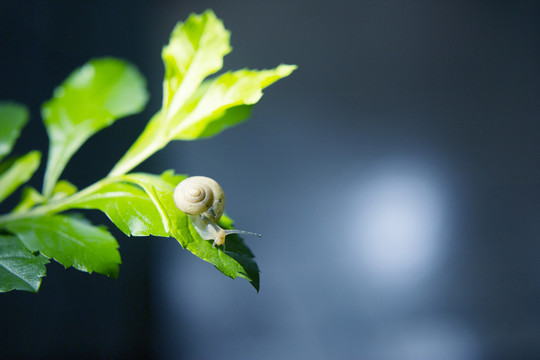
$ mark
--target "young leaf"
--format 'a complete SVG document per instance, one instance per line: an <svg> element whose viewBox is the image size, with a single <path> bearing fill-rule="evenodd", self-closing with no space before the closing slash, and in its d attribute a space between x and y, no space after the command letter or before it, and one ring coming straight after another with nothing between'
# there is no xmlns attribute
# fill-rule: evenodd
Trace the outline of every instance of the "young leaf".
<svg viewBox="0 0 540 360"><path fill-rule="evenodd" d="M97 272L112 277L117 277L120 260L117 243L110 233L102 227L94 226L87 221L77 217L62 215L53 215L21 219L10 222L5 225L6 229L17 236L31 252L39 252L49 258L53 258L67 268L71 266L79 270L90 273Z"/></svg>
<svg viewBox="0 0 540 360"><path fill-rule="evenodd" d="M280 79L289 75L295 70L296 66L283 64L274 69L258 71L245 69L233 72L228 72L213 80L205 82L197 92L189 101L186 107L177 113L173 121L174 126L170 133L176 140L190 140L215 134L222 130L244 120L249 114L250 105L255 104L263 96L262 89L270 85Z"/></svg>
<svg viewBox="0 0 540 360"><path fill-rule="evenodd" d="M35 255L28 251L17 237L9 235L0 235L0 292L5 292L13 290L21 290L33 292L37 292L40 286L42 278L46 272L45 265L49 262L47 258L39 254Z"/></svg>
<svg viewBox="0 0 540 360"><path fill-rule="evenodd" d="M165 66L164 92L162 109L152 118L143 132L121 160L116 165L108 176L123 175L173 140L189 140L214 135L227 128L243 121L249 116L251 106L257 102L262 95L262 89L293 72L296 66L290 65L281 65L274 69L259 71L246 69L224 74L213 80L203 80L208 76L219 70L223 64L223 58L230 50L229 33L210 10L201 15L191 15L185 24L180 23L173 31L169 44L164 48L162 55Z"/></svg>
<svg viewBox="0 0 540 360"><path fill-rule="evenodd" d="M29 117L29 113L26 107L12 102L0 102L0 160L8 154L10 153L16 140L19 136L21 130L27 122Z"/></svg>
<svg viewBox="0 0 540 360"><path fill-rule="evenodd" d="M154 153L165 146L172 138L168 135L171 119L198 87L205 77L214 73L222 68L224 56L232 50L229 44L230 34L211 10L208 10L201 15L191 14L185 23L180 22L176 25L171 34L169 44L163 48L162 57L165 68L165 76L163 84L163 99L162 110L155 115L137 141L114 168L109 175L113 176L125 174Z"/></svg>
<svg viewBox="0 0 540 360"><path fill-rule="evenodd" d="M100 130L112 124L118 119L141 111L144 107L148 98L145 81L143 77L135 67L121 60L112 58L93 59L85 65L75 71L55 90L53 98L43 105L42 114L50 141L50 147L43 192L46 197L50 196L58 179L67 163L72 156L88 138Z"/></svg>
<svg viewBox="0 0 540 360"><path fill-rule="evenodd" d="M39 166L41 157L41 153L37 151L32 151L25 155L17 158L6 161L0 164L0 202L1 202L17 189L21 185L27 182L32 176Z"/></svg>
<svg viewBox="0 0 540 360"><path fill-rule="evenodd" d="M223 65L223 57L232 50L229 44L230 34L224 27L222 23L210 9L200 15L191 14L185 23L178 23L172 32L169 44L162 50L162 57L165 67L165 77L163 85L163 109L167 109L167 120L172 117L201 83L203 79L221 69Z"/></svg>

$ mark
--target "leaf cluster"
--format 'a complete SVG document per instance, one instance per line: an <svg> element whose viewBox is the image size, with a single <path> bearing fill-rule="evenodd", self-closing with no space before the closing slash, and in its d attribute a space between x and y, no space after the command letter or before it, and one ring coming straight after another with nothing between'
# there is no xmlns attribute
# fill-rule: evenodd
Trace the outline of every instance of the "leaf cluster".
<svg viewBox="0 0 540 360"><path fill-rule="evenodd" d="M243 277L259 290L259 270L252 253L239 236L230 235L226 248L212 246L212 242L201 238L186 215L175 207L172 194L177 184L186 177L169 170L158 175L132 172L139 164L174 140L193 140L214 135L247 119L253 105L262 97L262 89L288 75L296 68L292 65L282 65L270 70L238 70L211 77L222 68L224 56L232 50L229 44L230 34L211 10L198 15L193 13L186 21L177 24L162 52L165 70L162 107L150 120L142 133L106 177L83 189L60 177L73 156L90 137L122 118L138 113L145 107L148 97L145 80L136 67L123 60L109 57L93 59L74 71L54 92L52 98L42 105L42 117L50 141L42 191L26 186L21 192L20 201L11 212L0 216L0 292L14 290L37 291L51 259L65 266L89 273L94 272L117 278L121 261L117 241L105 227L92 224L81 215L72 211L79 209L101 210L127 236L154 236L175 238L181 246L206 261L231 278ZM41 164L41 151L32 151L24 155L7 158L29 117L29 111L22 105L11 102L0 102L0 202L11 195L31 178ZM221 226L230 227L233 221L223 216Z"/></svg>

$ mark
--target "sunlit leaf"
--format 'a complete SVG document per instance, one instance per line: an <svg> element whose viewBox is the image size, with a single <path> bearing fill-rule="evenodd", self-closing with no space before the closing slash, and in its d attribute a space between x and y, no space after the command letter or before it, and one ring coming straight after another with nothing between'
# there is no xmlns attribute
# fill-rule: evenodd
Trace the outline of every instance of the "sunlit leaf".
<svg viewBox="0 0 540 360"><path fill-rule="evenodd" d="M297 66L291 65L281 65L271 70L242 70L226 73L213 80L206 81L189 101L186 107L177 113L174 119L175 126L171 132L176 140L190 140L213 135L246 119L250 112L251 105L255 104L263 95L262 90L276 81L291 74Z"/></svg>
<svg viewBox="0 0 540 360"><path fill-rule="evenodd" d="M202 239L187 216L179 210L174 203L173 192L176 184L169 182L172 176L168 172L162 177L141 173L137 173L124 176L142 187L152 199L162 217L163 226L168 229L170 236L174 237L183 247L202 259L213 264L222 273L234 279L238 276L245 278L259 291L259 270L253 259L253 255L240 237L232 235L227 236L225 251L221 248L213 247L213 241Z"/></svg>
<svg viewBox="0 0 540 360"><path fill-rule="evenodd" d="M169 233L164 229L160 215L151 199L141 187L125 182L118 182L104 185L93 192L70 203L70 208L91 209L95 209L103 211L116 226L128 236L142 236L153 235L166 237Z"/></svg>
<svg viewBox="0 0 540 360"><path fill-rule="evenodd" d="M55 184L67 163L72 156L88 138L100 130L112 124L118 119L142 111L148 99L145 80L135 67L121 60L112 58L93 59L85 65L75 71L55 90L53 98L43 105L42 114L50 141L50 149L44 184L44 195L50 196Z"/></svg>
<svg viewBox="0 0 540 360"><path fill-rule="evenodd" d="M163 108L152 118L143 132L124 156L111 171L110 176L118 176L128 172L157 151L163 148L172 140L190 140L215 135L223 130L247 119L252 106L261 98L263 89L278 80L291 74L297 66L291 65L281 65L274 69L258 71L246 69L223 74L214 79L203 80L208 76L218 71L223 66L223 58L230 50L229 33L210 10L201 15L191 15L185 23L179 23L174 30L169 43L162 52L165 68Z"/></svg>
<svg viewBox="0 0 540 360"><path fill-rule="evenodd" d="M96 272L113 277L117 277L120 260L117 242L107 230L102 227L94 226L82 218L63 215L55 215L51 216L44 216L15 220L6 224L6 228L18 237L31 252L39 252L48 258L52 258L67 268L72 266L79 270L91 273Z"/></svg>
<svg viewBox="0 0 540 360"><path fill-rule="evenodd" d="M172 32L169 43L162 51L162 57L165 67L165 77L163 85L163 109L170 109L171 115L166 115L169 119L183 104L199 85L205 77L221 69L223 65L223 57L232 50L229 44L230 34L224 27L222 21L218 19L210 9L202 14L193 14L183 23L178 23Z"/></svg>

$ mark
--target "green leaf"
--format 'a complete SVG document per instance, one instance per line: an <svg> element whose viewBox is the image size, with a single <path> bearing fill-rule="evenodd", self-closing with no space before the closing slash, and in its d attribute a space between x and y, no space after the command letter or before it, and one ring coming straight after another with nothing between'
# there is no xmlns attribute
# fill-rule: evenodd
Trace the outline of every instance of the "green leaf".
<svg viewBox="0 0 540 360"><path fill-rule="evenodd" d="M213 241L202 239L192 225L188 217L178 209L174 203L173 197L174 187L187 176L177 175L171 170L167 170L161 176L142 173L134 173L112 178L108 178L94 186L79 196L75 195L62 209L98 209L104 212L118 228L128 235L141 236L151 235L165 237L174 237L185 248L200 258L213 264L216 268L229 277L234 278L238 276L246 278L259 291L259 270L248 247L244 244L241 238L235 235L227 236L226 249L212 247ZM232 228L232 220L224 215L219 223L226 228ZM37 249L47 256L49 252L32 244L28 245L30 249ZM10 231L15 231L12 223L7 225ZM54 258L65 265L64 261ZM56 224L52 228L59 228ZM30 221L27 225L34 222Z"/></svg>
<svg viewBox="0 0 540 360"><path fill-rule="evenodd" d="M258 71L245 69L233 72L228 72L213 80L206 81L189 101L185 108L178 112L173 123L176 125L171 132L175 139L182 140L190 140L213 135L224 129L242 121L249 115L250 108L263 96L262 89L270 85L280 79L289 75L295 70L296 66L283 64L274 69Z"/></svg>
<svg viewBox="0 0 540 360"><path fill-rule="evenodd" d="M220 271L224 274L234 279L238 276L242 277L248 280L257 291L259 291L259 270L252 253L240 237L234 234L228 235L226 239L226 246L224 250L212 246L213 240L203 240L186 216L177 219L177 227L175 230L175 236L182 246L190 251L200 258L211 263Z"/></svg>
<svg viewBox="0 0 540 360"><path fill-rule="evenodd" d="M191 15L185 24L179 23L174 30L169 43L162 52L165 68L164 92L162 109L154 115L141 135L120 161L119 161L108 176L116 176L125 174L173 140L190 140L214 135L229 127L244 121L249 116L251 108L262 96L262 89L278 80L291 74L297 66L291 65L281 65L274 69L258 71L245 69L226 73L214 79L203 80L208 76L222 68L224 56L230 51L229 33L210 10L200 15Z"/></svg>
<svg viewBox="0 0 540 360"><path fill-rule="evenodd" d="M41 153L37 151L33 151L23 156L6 161L0 164L0 202L2 201L10 195L21 185L27 182L32 176L39 166L41 158Z"/></svg>
<svg viewBox="0 0 540 360"><path fill-rule="evenodd" d="M116 226L128 236L145 236L152 235L165 237L169 236L168 232L164 228L161 219L161 217L154 204L143 189L138 186L125 182L118 182L104 185L91 193L80 198L70 203L70 208L89 209L95 209L103 211Z"/></svg>
<svg viewBox="0 0 540 360"><path fill-rule="evenodd" d="M176 25L171 34L169 44L163 48L162 57L165 68L165 76L163 84L163 99L162 110L155 115L137 141L111 171L111 176L121 175L126 173L164 146L174 138L169 136L170 124L172 118L179 110L207 76L221 69L223 65L223 57L232 50L229 44L230 34L211 10L208 10L201 15L191 14L185 23L180 22Z"/></svg>
<svg viewBox="0 0 540 360"><path fill-rule="evenodd" d="M191 14L185 23L178 23L172 32L169 43L162 51L162 57L165 67L165 77L163 85L163 109L170 109L171 115L175 113L192 94L205 77L221 69L223 65L223 57L232 50L229 44L230 34L224 27L222 23L210 9L200 15ZM173 116L168 115L167 114L167 119Z"/></svg>
<svg viewBox="0 0 540 360"><path fill-rule="evenodd" d="M16 235L31 252L39 252L48 258L52 258L67 268L71 266L79 270L90 273L94 272L117 278L119 266L121 262L117 242L107 230L102 227L94 226L87 221L78 217L62 215L53 215L21 219L9 222L5 226L8 230Z"/></svg>
<svg viewBox="0 0 540 360"><path fill-rule="evenodd" d="M10 153L16 140L19 136L21 130L27 122L29 117L29 113L26 107L12 102L0 102L0 160L8 154Z"/></svg>
<svg viewBox="0 0 540 360"><path fill-rule="evenodd" d="M197 138L205 138L213 136L228 128L238 124L248 119L251 113L252 105L240 105L221 111L216 112L215 116L211 116L200 122ZM190 138L186 138L187 141Z"/></svg>
<svg viewBox="0 0 540 360"><path fill-rule="evenodd" d="M192 225L188 217L178 209L174 203L173 196L174 189L179 182L184 179L185 175L176 175L172 170L164 172L161 176L142 173L134 173L112 178L108 178L104 184L93 189L86 194L70 202L68 208L98 209L106 213L113 222L127 235L150 235L176 238L182 246L200 258L215 265L218 270L232 278L239 276L248 279L258 292L259 286L259 270L253 259L253 255L249 249L238 236L232 235L227 236L226 250L212 246L212 241L202 239ZM220 223L229 229L232 225L232 220L225 215Z"/></svg>
<svg viewBox="0 0 540 360"><path fill-rule="evenodd" d="M142 111L148 99L145 80L135 67L124 61L112 58L101 58L92 60L80 68L76 70L55 90L53 98L43 105L42 114L50 141L50 149L45 178L43 194L49 198L53 190L55 184L69 160L88 138L100 130L111 125L118 119Z"/></svg>
<svg viewBox="0 0 540 360"><path fill-rule="evenodd" d="M226 252L221 248L213 247L213 240L203 240L192 225L188 217L175 206L173 198L173 192L177 183L171 182L172 176L170 172L166 172L161 176L139 173L125 175L124 178L142 187L151 199L160 215L163 226L182 246L203 260L211 263L224 274L234 279L238 276L245 278L259 291L259 271L251 252L239 236L227 235ZM226 217L225 223L229 222Z"/></svg>
<svg viewBox="0 0 540 360"><path fill-rule="evenodd" d="M9 235L0 235L0 292L5 292L13 290L21 290L33 292L37 292L40 286L42 278L46 273L45 265L49 262L47 258L41 255L35 255L28 251L17 237Z"/></svg>
<svg viewBox="0 0 540 360"><path fill-rule="evenodd" d="M146 236L151 235L165 237L171 236L169 230L164 227L159 209L161 209L155 203L156 199L149 196L145 190L137 184L124 177L120 177L115 179L109 178L100 186L70 202L68 206L72 209L95 209L103 211L115 225L128 236ZM187 176L175 174L173 170L169 170L162 173L161 179L175 187L182 180Z"/></svg>

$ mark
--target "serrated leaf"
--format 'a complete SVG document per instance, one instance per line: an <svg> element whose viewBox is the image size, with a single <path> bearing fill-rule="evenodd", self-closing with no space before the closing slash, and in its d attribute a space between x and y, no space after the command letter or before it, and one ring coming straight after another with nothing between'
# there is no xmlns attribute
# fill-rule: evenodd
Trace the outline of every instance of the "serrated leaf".
<svg viewBox="0 0 540 360"><path fill-rule="evenodd" d="M49 262L47 258L39 254L35 255L28 251L17 237L9 235L0 235L0 292L5 292L13 290L21 290L35 292L39 289L42 278L46 273L45 265Z"/></svg>
<svg viewBox="0 0 540 360"><path fill-rule="evenodd" d="M71 201L67 207L71 209L98 209L106 213L109 218L127 235L150 235L176 238L182 246L200 258L211 263L220 271L233 279L239 276L247 279L259 291L259 270L252 253L239 236L235 235L228 235L225 249L213 247L213 242L201 238L187 216L176 208L173 198L174 187L187 176L178 175L171 170L164 172L161 176L142 173L131 173L114 179L110 178L108 183L95 189L90 193ZM226 228L232 228L232 220L224 214L219 224Z"/></svg>
<svg viewBox="0 0 540 360"><path fill-rule="evenodd" d="M114 238L106 229L92 225L87 221L78 217L62 215L54 215L52 216L42 216L11 221L5 225L8 231L16 235L31 252L39 252L48 258L52 258L67 268L72 266L76 269L90 273L95 272L117 278L119 265L121 262L118 250L118 244Z"/></svg>
<svg viewBox="0 0 540 360"><path fill-rule="evenodd" d="M229 128L247 120L250 116L253 105L241 105L229 108L223 111L217 111L212 115L205 118L205 121L201 121L198 125L198 129L192 129L194 130L191 136L198 132L197 138L205 138L213 136ZM180 135L177 139L182 139ZM189 138L185 139L189 141Z"/></svg>
<svg viewBox="0 0 540 360"><path fill-rule="evenodd" d="M257 291L259 291L259 270L252 253L244 243L241 237L233 234L227 236L225 250L212 246L213 241L202 239L187 217L187 215L176 219L177 228L175 228L174 237L179 241L182 246L190 251L200 258L211 263L224 274L234 279L238 276L242 277L248 280Z"/></svg>
<svg viewBox="0 0 540 360"><path fill-rule="evenodd" d="M50 149L44 184L44 194L50 197L55 184L67 163L72 156L88 138L100 130L112 124L118 119L142 111L148 99L145 80L135 67L124 61L112 58L102 58L92 60L80 68L76 70L55 90L53 98L43 105L42 114L50 141Z"/></svg>
<svg viewBox="0 0 540 360"><path fill-rule="evenodd" d="M190 140L214 135L224 129L245 120L250 113L251 105L255 104L263 95L262 90L278 80L289 75L295 70L296 66L283 64L274 69L257 71L245 69L233 72L228 72L215 79L205 82L184 108L177 113L173 122L176 126L172 131L176 140Z"/></svg>
<svg viewBox="0 0 540 360"><path fill-rule="evenodd" d="M203 260L211 263L224 274L234 279L238 276L245 278L259 291L259 271L251 252L239 236L227 235L226 250L213 246L213 241L202 239L197 232L186 215L176 208L173 198L173 192L176 184L169 182L172 177L170 173L165 173L162 177L143 173L126 174L123 178L141 186L152 200L158 211L164 228L168 230L170 236L174 237L185 248Z"/></svg>
<svg viewBox="0 0 540 360"><path fill-rule="evenodd" d="M163 226L160 215L153 203L144 190L138 186L123 182L118 182L104 185L90 194L76 200L70 203L70 208L89 209L95 209L103 211L116 226L128 236L146 236L151 235L167 237L168 233Z"/></svg>
<svg viewBox="0 0 540 360"><path fill-rule="evenodd" d="M203 79L221 69L223 65L223 57L232 50L229 44L230 34L224 27L222 23L210 9L202 14L191 14L185 23L178 23L172 32L169 43L162 51L162 57L165 67L165 77L163 87L163 109L170 109L170 114L166 118L171 118L191 95L199 85Z"/></svg>
<svg viewBox="0 0 540 360"><path fill-rule="evenodd" d="M10 153L17 138L19 137L21 130L27 122L29 117L29 113L26 107L12 102L0 102L0 160Z"/></svg>
<svg viewBox="0 0 540 360"><path fill-rule="evenodd" d="M0 202L1 202L10 195L21 185L27 182L32 176L39 166L41 158L41 153L37 151L33 151L23 156L6 161L0 164Z"/></svg>
<svg viewBox="0 0 540 360"><path fill-rule="evenodd" d="M246 120L250 113L251 107L262 97L262 89L276 81L291 74L297 66L291 65L281 65L274 69L260 71L247 69L226 73L212 80L202 80L222 68L223 56L230 52L229 33L210 10L201 15L191 15L185 24L180 23L173 31L169 44L164 49L162 55L165 66L164 95L162 109L154 115L143 132L121 160L114 167L109 176L117 176L125 174L173 140L190 140L214 135L227 128Z"/></svg>

